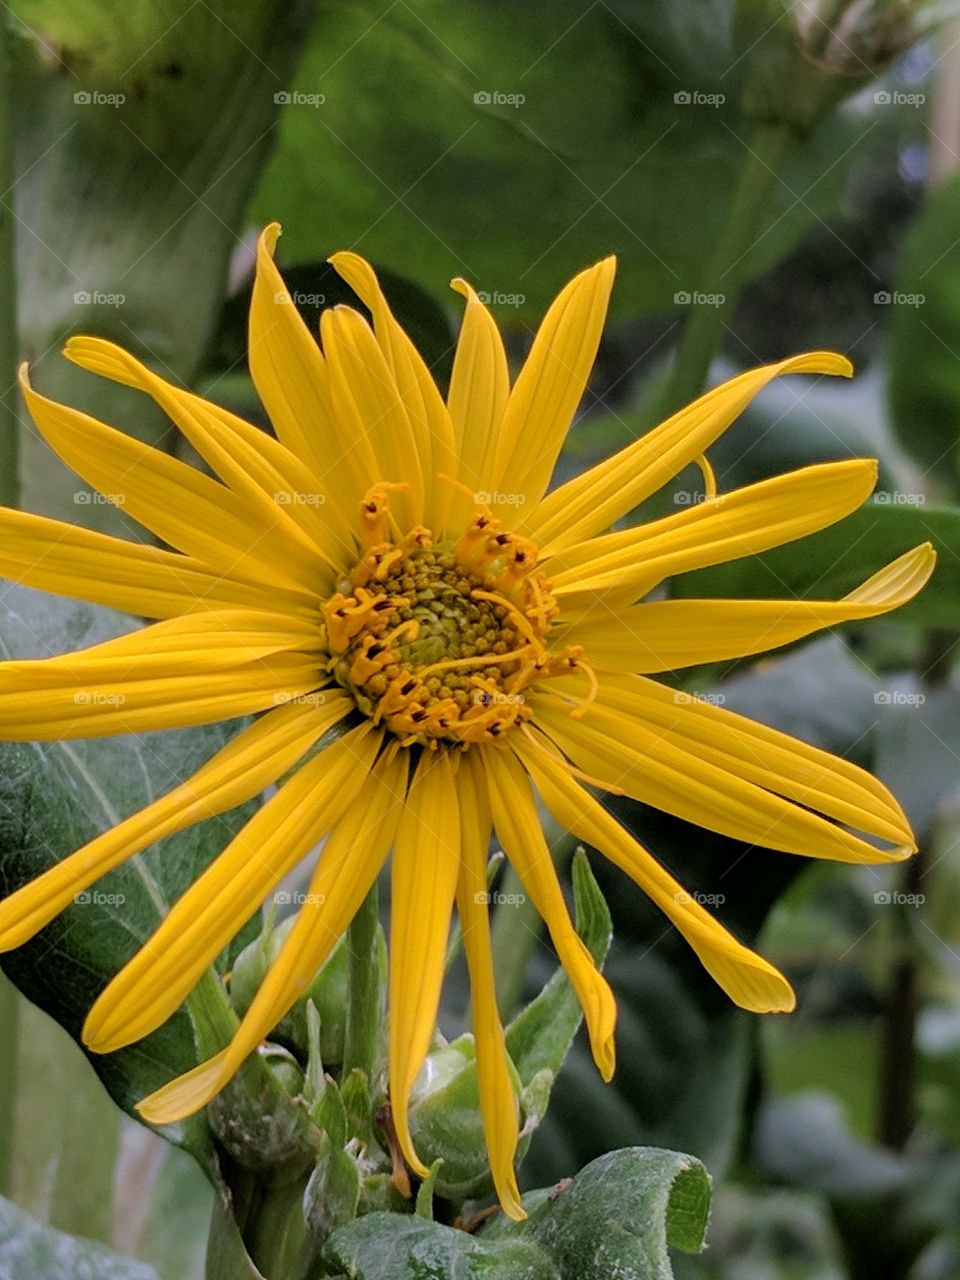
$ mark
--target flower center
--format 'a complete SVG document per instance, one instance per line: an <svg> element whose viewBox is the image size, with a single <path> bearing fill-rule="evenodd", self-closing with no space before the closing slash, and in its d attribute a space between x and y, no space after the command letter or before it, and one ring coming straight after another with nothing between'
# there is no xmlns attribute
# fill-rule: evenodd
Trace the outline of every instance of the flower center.
<svg viewBox="0 0 960 1280"><path fill-rule="evenodd" d="M536 570L537 548L528 540L500 530L498 522L485 510L477 511L468 529L457 542L434 547L431 532L421 526L391 542L385 485L371 491L361 505L363 557L324 605L329 667L336 680L353 695L359 709L378 723L383 722L405 745L439 746L442 741L464 745L494 739L532 716L523 692L536 680L586 669L580 661L582 650L569 646L556 656L547 651L547 636L556 607L543 574Z"/></svg>

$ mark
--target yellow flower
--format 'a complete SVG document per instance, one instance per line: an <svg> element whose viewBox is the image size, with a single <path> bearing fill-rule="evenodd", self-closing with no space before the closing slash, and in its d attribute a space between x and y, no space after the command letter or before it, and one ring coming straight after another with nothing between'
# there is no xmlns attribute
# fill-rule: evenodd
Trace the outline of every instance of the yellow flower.
<svg viewBox="0 0 960 1280"><path fill-rule="evenodd" d="M761 652L843 621L872 617L907 602L929 578L935 555L928 544L900 557L841 600L642 600L670 575L752 554L828 526L864 502L876 481L875 462L860 459L813 466L738 490L639 527L606 531L681 469L701 456L772 377L789 372L850 375L846 359L819 351L743 374L716 388L620 453L546 494L555 463L596 354L615 269L610 258L574 277L550 308L513 387L497 326L470 285L454 280L466 307L446 403L362 258L341 252L330 260L372 313L373 324L343 305L323 312L319 345L298 316L273 261L278 225L261 235L249 328L250 369L277 438L161 378L113 343L72 338L65 355L84 368L147 393L166 411L217 478L186 465L21 384L36 426L66 463L172 549L136 544L26 513L0 511L0 572L23 583L157 619L150 627L71 655L0 665L0 736L12 741L136 733L261 713L190 779L15 892L0 907L0 947L18 947L101 875L161 837L254 797L305 759L174 907L151 939L108 985L89 1012L82 1035L91 1050L107 1054L147 1035L165 1021L278 881L322 840L305 906L229 1047L140 1103L149 1122L172 1123L208 1103L292 1005L348 925L392 849L389 1086L397 1138L412 1169L425 1174L408 1132L407 1100L434 1033L451 912L456 901L469 968L484 1125L495 1186L506 1213L522 1217L514 1169L519 1120L495 998L485 868L492 831L519 873L582 1004L595 1060L605 1080L614 1072L615 999L573 928L538 817L537 795L563 828L603 852L653 898L737 1005L759 1012L791 1010L795 998L786 978L717 923L595 798L585 783L620 792L745 842L850 863L901 859L916 847L902 810L883 785L850 763L648 678L653 674ZM335 724L344 731L321 751L313 750Z"/></svg>

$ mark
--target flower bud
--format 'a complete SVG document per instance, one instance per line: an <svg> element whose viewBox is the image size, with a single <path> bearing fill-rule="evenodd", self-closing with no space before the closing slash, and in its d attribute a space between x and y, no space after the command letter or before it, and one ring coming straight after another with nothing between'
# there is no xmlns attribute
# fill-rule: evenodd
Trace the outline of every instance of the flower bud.
<svg viewBox="0 0 960 1280"><path fill-rule="evenodd" d="M465 1034L452 1043L439 1045L430 1051L411 1092L409 1115L411 1134L417 1152L426 1165L431 1166L438 1158L442 1159L435 1186L438 1195L455 1201L482 1194L491 1189L490 1172L481 1119L474 1038ZM510 1063L510 1074L518 1104L521 1093L519 1078Z"/></svg>
<svg viewBox="0 0 960 1280"><path fill-rule="evenodd" d="M760 123L785 125L805 134L841 102L861 89L931 29L937 20L936 7L930 2L904 3L900 0L806 0L801 5L782 0L739 0L737 7L737 47L749 50L742 104L745 115Z"/></svg>
<svg viewBox="0 0 960 1280"><path fill-rule="evenodd" d="M257 1051L258 1061L250 1061L209 1105L208 1114L211 1126L220 1143L241 1166L259 1172L282 1170L292 1175L304 1169L312 1162L316 1146L316 1132L300 1096L303 1080L302 1070L290 1053L279 1045L266 1044Z"/></svg>
<svg viewBox="0 0 960 1280"><path fill-rule="evenodd" d="M306 1055L309 1045L306 1012L307 1001L313 1001L319 1016L319 1044L322 1061L328 1065L340 1063L343 1057L348 989L349 956L345 939L341 938L333 951L294 1006L273 1031L272 1038L280 1043L289 1045L301 1055ZM260 935L241 952L233 967L230 985L231 1002L240 1017L246 1012L291 930L296 918L294 913L275 927L267 926Z"/></svg>

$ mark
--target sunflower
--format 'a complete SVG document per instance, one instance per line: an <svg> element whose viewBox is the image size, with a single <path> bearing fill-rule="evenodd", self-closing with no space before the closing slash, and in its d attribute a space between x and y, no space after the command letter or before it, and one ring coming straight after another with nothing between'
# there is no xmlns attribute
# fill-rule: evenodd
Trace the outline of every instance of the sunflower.
<svg viewBox="0 0 960 1280"><path fill-rule="evenodd" d="M459 912L470 979L483 1124L496 1191L507 1214L522 1217L514 1170L519 1114L495 995L486 874L492 832L519 874L580 1001L597 1067L606 1080L614 1073L615 999L573 926L538 818L538 799L564 829L603 853L649 894L735 1003L755 1012L789 1011L795 998L784 976L715 921L597 800L592 789L624 794L749 844L846 862L898 861L916 848L906 817L886 788L854 765L649 677L779 647L833 624L875 616L907 602L930 576L935 556L928 543L900 557L841 600L646 599L668 576L754 554L830 525L868 499L877 464L859 459L816 465L718 496L704 453L759 391L780 373L851 374L847 359L818 351L735 376L603 463L548 492L555 464L596 355L615 270L610 258L575 276L550 307L514 384L496 323L470 284L451 282L466 304L446 400L391 311L370 265L349 251L330 259L372 317L344 305L323 311L318 344L297 312L272 259L280 227L261 233L249 325L249 369L276 436L169 382L113 343L83 336L68 341L66 358L101 376L146 393L166 412L210 469L203 472L36 392L21 370L22 391L37 427L63 461L166 545L138 544L11 509L0 512L0 572L31 586L152 618L151 626L75 653L0 665L0 736L8 740L86 738L256 717L191 778L16 891L0 907L0 947L20 946L98 878L156 840L278 787L96 999L82 1031L89 1050L109 1054L159 1028L283 876L320 844L309 892L283 947L228 1047L141 1102L139 1112L154 1125L173 1123L209 1103L297 999L349 924L392 850L388 1087L398 1143L413 1170L426 1174L409 1135L408 1098L434 1036L452 908ZM689 463L699 461L708 485L705 501L641 526L609 529Z"/></svg>

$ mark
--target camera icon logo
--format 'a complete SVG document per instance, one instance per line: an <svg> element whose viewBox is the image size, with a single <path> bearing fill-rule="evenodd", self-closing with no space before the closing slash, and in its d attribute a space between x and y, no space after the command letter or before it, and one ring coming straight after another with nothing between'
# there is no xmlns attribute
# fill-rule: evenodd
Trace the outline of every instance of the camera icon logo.
<svg viewBox="0 0 960 1280"><path fill-rule="evenodd" d="M73 98L74 103L78 105L87 105L91 103L92 99L91 93L88 91L78 91L74 93Z"/></svg>
<svg viewBox="0 0 960 1280"><path fill-rule="evenodd" d="M488 91L477 91L473 96L473 102L477 105L490 105L492 101L492 94Z"/></svg>
<svg viewBox="0 0 960 1280"><path fill-rule="evenodd" d="M875 903L879 905L889 905L892 901L892 896L890 892L885 890L878 890L873 896Z"/></svg>
<svg viewBox="0 0 960 1280"><path fill-rule="evenodd" d="M292 94L288 91L279 91L273 94L273 102L278 105L289 105L292 101Z"/></svg>
<svg viewBox="0 0 960 1280"><path fill-rule="evenodd" d="M674 93L673 101L677 105L689 105L692 101L692 96L689 90L681 90Z"/></svg>
<svg viewBox="0 0 960 1280"><path fill-rule="evenodd" d="M892 300L891 294L887 291L879 291L874 294L873 302L877 305L889 305Z"/></svg>
<svg viewBox="0 0 960 1280"><path fill-rule="evenodd" d="M886 105L890 104L892 100L890 92L885 90L879 90L873 94L874 103L878 105Z"/></svg>
<svg viewBox="0 0 960 1280"><path fill-rule="evenodd" d="M675 305L689 305L691 302L691 294L687 291L679 291L674 294L673 300Z"/></svg>

